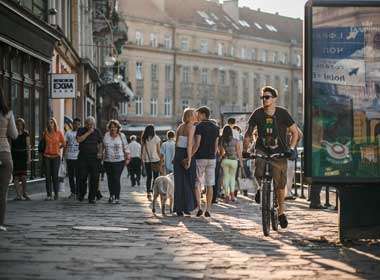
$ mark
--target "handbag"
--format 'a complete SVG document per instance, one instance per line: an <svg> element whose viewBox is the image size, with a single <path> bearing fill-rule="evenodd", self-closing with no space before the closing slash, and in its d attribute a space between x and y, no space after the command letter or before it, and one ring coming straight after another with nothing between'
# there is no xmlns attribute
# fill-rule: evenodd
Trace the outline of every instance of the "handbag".
<svg viewBox="0 0 380 280"><path fill-rule="evenodd" d="M245 177L245 173L241 168L240 170L240 176L238 177L238 181L240 189L241 190L252 190L253 188L253 180L250 178L246 176Z"/></svg>
<svg viewBox="0 0 380 280"><path fill-rule="evenodd" d="M150 155L146 146L146 142L144 145L144 146L149 159L150 164L151 162L151 167L154 173L155 172L160 172L161 170L161 161L156 162L152 162L151 159Z"/></svg>
<svg viewBox="0 0 380 280"><path fill-rule="evenodd" d="M58 176L60 178L65 178L67 173L66 166L66 162L63 160L62 159L60 166L59 165Z"/></svg>

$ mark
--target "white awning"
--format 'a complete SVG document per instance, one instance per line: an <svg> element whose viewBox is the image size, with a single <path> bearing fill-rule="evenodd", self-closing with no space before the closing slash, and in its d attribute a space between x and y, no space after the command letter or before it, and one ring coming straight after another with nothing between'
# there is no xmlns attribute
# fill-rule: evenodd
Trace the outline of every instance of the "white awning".
<svg viewBox="0 0 380 280"><path fill-rule="evenodd" d="M139 131L143 131L144 130L146 126L142 125L122 125L122 131L133 132ZM155 131L167 131L173 129L173 127L169 125L154 125Z"/></svg>

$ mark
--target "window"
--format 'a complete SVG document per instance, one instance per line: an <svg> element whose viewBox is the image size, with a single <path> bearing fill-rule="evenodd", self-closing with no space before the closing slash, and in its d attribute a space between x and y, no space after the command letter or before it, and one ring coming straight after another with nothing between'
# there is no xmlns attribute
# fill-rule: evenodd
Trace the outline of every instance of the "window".
<svg viewBox="0 0 380 280"><path fill-rule="evenodd" d="M182 38L180 44L180 49L184 51L188 51L189 49L189 42L188 38Z"/></svg>
<svg viewBox="0 0 380 280"><path fill-rule="evenodd" d="M142 116L143 112L143 101L142 97L136 97L135 102L135 112L137 116Z"/></svg>
<svg viewBox="0 0 380 280"><path fill-rule="evenodd" d="M203 53L207 54L208 52L208 41L206 40L201 40L200 45L200 52Z"/></svg>
<svg viewBox="0 0 380 280"><path fill-rule="evenodd" d="M217 52L219 56L223 56L224 48L224 47L223 43L218 43Z"/></svg>
<svg viewBox="0 0 380 280"><path fill-rule="evenodd" d="M289 88L289 78L284 78L284 92L288 92Z"/></svg>
<svg viewBox="0 0 380 280"><path fill-rule="evenodd" d="M241 59L245 59L246 57L246 50L247 49L243 48L241 50Z"/></svg>
<svg viewBox="0 0 380 280"><path fill-rule="evenodd" d="M120 104L119 102L119 106L120 114L123 115L127 115L128 111L128 103L126 102L121 102Z"/></svg>
<svg viewBox="0 0 380 280"><path fill-rule="evenodd" d="M261 25L258 23L256 22L254 23L257 28L261 30L262 29L263 29Z"/></svg>
<svg viewBox="0 0 380 280"><path fill-rule="evenodd" d="M230 73L231 86L236 87L237 85L236 76L236 72L233 71L231 72Z"/></svg>
<svg viewBox="0 0 380 280"><path fill-rule="evenodd" d="M251 58L252 60L256 60L256 49L252 49L251 52Z"/></svg>
<svg viewBox="0 0 380 280"><path fill-rule="evenodd" d="M263 50L262 53L262 62L267 62L268 58L268 50Z"/></svg>
<svg viewBox="0 0 380 280"><path fill-rule="evenodd" d="M219 84L224 85L225 85L226 73L226 72L222 70L220 71L219 72Z"/></svg>
<svg viewBox="0 0 380 280"><path fill-rule="evenodd" d="M86 98L86 117L93 116L95 116L95 108L94 101L92 99L88 98Z"/></svg>
<svg viewBox="0 0 380 280"><path fill-rule="evenodd" d="M189 100L185 99L183 100L182 101L182 111L189 107Z"/></svg>
<svg viewBox="0 0 380 280"><path fill-rule="evenodd" d="M164 103L164 115L168 117L170 117L172 114L172 105L171 98L165 98Z"/></svg>
<svg viewBox="0 0 380 280"><path fill-rule="evenodd" d="M173 81L172 72L172 66L170 65L165 65L165 81L169 82Z"/></svg>
<svg viewBox="0 0 380 280"><path fill-rule="evenodd" d="M272 55L273 63L278 63L278 52L276 51L275 52L274 51Z"/></svg>
<svg viewBox="0 0 380 280"><path fill-rule="evenodd" d="M135 34L136 38L136 45L141 46L143 45L143 35L140 31L136 31L136 36Z"/></svg>
<svg viewBox="0 0 380 280"><path fill-rule="evenodd" d="M248 73L244 73L242 79L242 85L244 89L248 89L249 85L248 83L249 75Z"/></svg>
<svg viewBox="0 0 380 280"><path fill-rule="evenodd" d="M201 83L204 84L208 84L208 69L206 68L202 68L201 73Z"/></svg>
<svg viewBox="0 0 380 280"><path fill-rule="evenodd" d="M185 83L189 83L190 81L190 67L186 66L185 65L182 69L182 82Z"/></svg>
<svg viewBox="0 0 380 280"><path fill-rule="evenodd" d="M158 44L157 38L157 34L155 33L151 33L150 36L150 46L154 48L157 48Z"/></svg>
<svg viewBox="0 0 380 280"><path fill-rule="evenodd" d="M270 75L265 75L265 85L271 85L271 80Z"/></svg>
<svg viewBox="0 0 380 280"><path fill-rule="evenodd" d="M302 63L302 59L300 54L296 54L296 65L297 67L301 67Z"/></svg>
<svg viewBox="0 0 380 280"><path fill-rule="evenodd" d="M136 65L136 80L143 80L143 71L142 64L141 62L137 62Z"/></svg>
<svg viewBox="0 0 380 280"><path fill-rule="evenodd" d="M153 81L157 81L158 79L158 65L156 64L152 64L151 67L151 80Z"/></svg>
<svg viewBox="0 0 380 280"><path fill-rule="evenodd" d="M164 48L167 49L171 49L172 47L172 39L170 35L166 34L164 38Z"/></svg>
<svg viewBox="0 0 380 280"><path fill-rule="evenodd" d="M157 98L151 98L150 107L150 112L151 116L157 116Z"/></svg>
<svg viewBox="0 0 380 280"><path fill-rule="evenodd" d="M233 58L235 54L234 55L235 51L233 46L231 46L230 54Z"/></svg>

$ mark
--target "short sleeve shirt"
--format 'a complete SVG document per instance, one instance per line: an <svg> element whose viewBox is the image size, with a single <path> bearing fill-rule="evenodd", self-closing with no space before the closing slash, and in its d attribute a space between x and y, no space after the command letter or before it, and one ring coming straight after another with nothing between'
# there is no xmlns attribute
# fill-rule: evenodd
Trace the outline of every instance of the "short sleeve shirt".
<svg viewBox="0 0 380 280"><path fill-rule="evenodd" d="M144 162L155 162L160 161L160 157L157 150L157 144L160 144L161 142L160 138L156 135L154 137L146 141L146 143L142 145L142 149L143 159Z"/></svg>
<svg viewBox="0 0 380 280"><path fill-rule="evenodd" d="M64 142L64 137L61 131L54 131L56 132L49 133L45 133L44 136L46 141L46 145L44 153L45 156L57 157L60 156L60 150L63 145L64 145L65 141Z"/></svg>
<svg viewBox="0 0 380 280"><path fill-rule="evenodd" d="M195 159L215 159L216 157L215 150L215 143L217 139L219 136L219 127L212 122L208 120L200 122L196 125L195 134L195 136L200 135L201 137L200 145L197 151L194 155Z"/></svg>
<svg viewBox="0 0 380 280"><path fill-rule="evenodd" d="M104 145L105 156L104 161L107 162L120 162L125 160L125 153L128 153L127 139L126 138L124 134L125 133L121 133L115 137L112 137L109 132L107 132L104 137L103 143Z"/></svg>
<svg viewBox="0 0 380 280"><path fill-rule="evenodd" d="M66 147L66 151L67 159L70 160L77 160L79 152L79 143L78 143L76 138L77 134L77 131L70 131L72 130L65 132L65 140L67 145Z"/></svg>
<svg viewBox="0 0 380 280"><path fill-rule="evenodd" d="M288 128L295 123L294 121L286 109L281 107L277 107L273 116L267 115L262 107L253 112L249 120L249 130L252 131L256 126L258 133L258 138L256 143L255 148L263 151L267 151L273 153L285 152L288 148L287 131Z"/></svg>
<svg viewBox="0 0 380 280"><path fill-rule="evenodd" d="M98 152L98 144L102 143L103 141L102 135L100 131L98 129L94 129L93 133L86 138L83 142L79 143L79 153L78 157L89 157L93 158L97 156ZM77 137L81 136L86 133L88 129L84 127L80 128L79 128L77 133Z"/></svg>

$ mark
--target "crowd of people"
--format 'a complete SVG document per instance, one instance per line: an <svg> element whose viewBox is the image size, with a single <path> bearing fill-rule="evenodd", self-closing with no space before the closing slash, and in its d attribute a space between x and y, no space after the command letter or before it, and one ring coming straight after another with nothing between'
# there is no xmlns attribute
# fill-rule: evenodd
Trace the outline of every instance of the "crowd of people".
<svg viewBox="0 0 380 280"><path fill-rule="evenodd" d="M212 205L221 197L227 204L236 202L240 177L253 177L252 168L258 181L262 178L263 166L259 159L255 159L254 168L249 163L254 162L248 158L253 149L257 152L288 152L292 160L296 155L295 149L301 135L297 126L286 109L276 106L277 92L274 88L267 86L260 93L263 106L253 112L247 125L248 129L243 137L242 131L234 118L230 118L224 127L220 128L217 120L211 119L210 109L205 106L196 109L188 108L183 111L182 121L175 131L168 131L164 143L156 133L154 125L147 125L141 136L131 135L128 139L121 129L120 123L116 120L109 120L104 134L97 128L93 117L88 117L82 127L80 118L74 119L65 133L59 130L55 117L50 118L38 144L38 149L42 157L43 168L46 179L46 200L59 200L59 178L60 168L66 167L71 194L68 198L83 201L87 193L88 203L93 204L102 197L99 188L100 173L103 169L107 175L109 194L108 203L120 204L121 178L123 170L127 168L132 187L140 186L142 176L146 176L146 194L148 199L152 200L152 188L154 181L159 175L174 173L174 203L173 210L178 216L191 215L192 210L196 216L210 217ZM0 227L4 223L7 187L12 173L16 192L16 200L30 199L26 191L26 172L30 163L30 144L29 135L25 127L25 121L20 118L15 121L12 113L6 105L2 91L0 94L0 173L2 182ZM284 204L287 168L287 159L278 159L273 162L273 179L277 194L279 209L279 220L282 227L287 227L287 220L284 211ZM254 199L259 202L261 193L258 191ZM205 205L202 206L201 194L205 194ZM240 188L244 196L248 190ZM12 138L10 145L7 138Z"/></svg>

